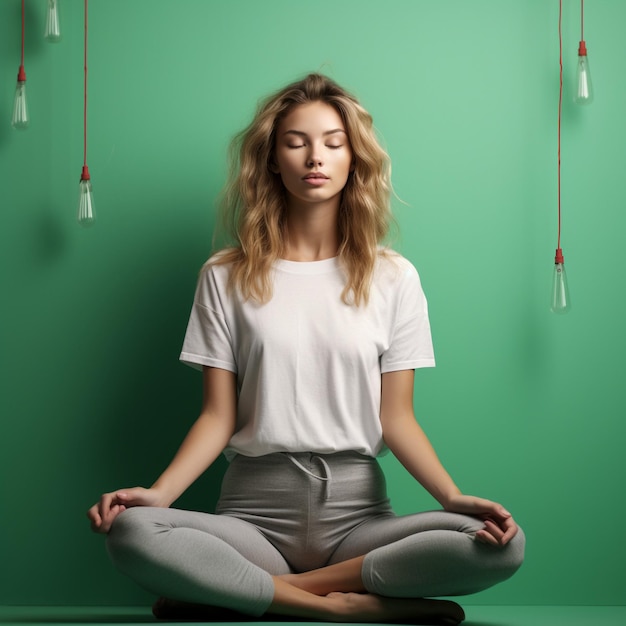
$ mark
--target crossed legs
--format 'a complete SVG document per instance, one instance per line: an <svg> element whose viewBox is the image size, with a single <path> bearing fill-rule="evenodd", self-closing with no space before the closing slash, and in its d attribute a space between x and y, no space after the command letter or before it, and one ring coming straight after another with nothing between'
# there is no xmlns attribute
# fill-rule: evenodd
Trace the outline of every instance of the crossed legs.
<svg viewBox="0 0 626 626"><path fill-rule="evenodd" d="M109 550L116 565L142 586L157 594L187 602L224 607L257 616L267 613L334 621L425 621L455 624L463 619L462 609L454 603L423 598L473 592L508 578L521 564L524 538L521 532L506 548L496 548L475 542L471 531L481 523L465 516L436 512L398 518L384 516L362 524L349 535L335 551L331 565L295 575L277 549L252 525L234 518L172 509L137 508L126 511L116 520L108 541Z"/></svg>

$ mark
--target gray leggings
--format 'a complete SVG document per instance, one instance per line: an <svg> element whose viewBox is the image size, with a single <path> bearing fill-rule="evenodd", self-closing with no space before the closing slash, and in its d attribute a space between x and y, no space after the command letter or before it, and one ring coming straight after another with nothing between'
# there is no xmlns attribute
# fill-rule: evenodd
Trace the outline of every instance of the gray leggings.
<svg viewBox="0 0 626 626"><path fill-rule="evenodd" d="M348 452L326 455L307 453L288 454L280 453L254 458L237 456L226 471L216 514L161 508L135 507L117 517L108 536L107 547L116 566L148 591L174 599L231 608L255 616L264 614L273 599L272 575L306 571L366 554L361 577L368 592L391 597L426 597L460 595L478 592L510 577L522 564L525 540L521 530L506 547L493 547L474 540L474 533L484 525L479 520L465 515L436 511L396 517L387 498L384 476L376 459Z"/></svg>

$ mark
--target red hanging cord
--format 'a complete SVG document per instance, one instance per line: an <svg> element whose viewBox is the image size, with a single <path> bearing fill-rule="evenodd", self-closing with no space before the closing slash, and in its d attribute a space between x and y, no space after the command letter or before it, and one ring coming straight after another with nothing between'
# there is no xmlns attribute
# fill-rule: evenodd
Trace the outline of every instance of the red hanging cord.
<svg viewBox="0 0 626 626"><path fill-rule="evenodd" d="M584 40L584 0L581 0L581 40Z"/></svg>
<svg viewBox="0 0 626 626"><path fill-rule="evenodd" d="M25 35L25 0L22 0L21 15L22 22L21 27L21 59L17 78L18 82L26 82L26 76L24 68L24 57Z"/></svg>
<svg viewBox="0 0 626 626"><path fill-rule="evenodd" d="M579 45L578 56L587 56L587 52L586 45L584 38L584 0L581 0L581 35Z"/></svg>
<svg viewBox="0 0 626 626"><path fill-rule="evenodd" d="M88 39L88 0L84 0L84 122L83 127L84 135L83 141L84 155L84 159L82 171L81 180L89 180L90 176L87 164L87 93L88 65L87 61Z"/></svg>
<svg viewBox="0 0 626 626"><path fill-rule="evenodd" d="M562 0L559 0L559 66L560 70L559 75L559 94L558 117L558 127L557 140L558 148L557 152L558 162L557 170L558 204L558 227L557 248L555 258L555 264L562 264L564 261L561 246L561 154L561 128L562 106L563 82L562 38Z"/></svg>

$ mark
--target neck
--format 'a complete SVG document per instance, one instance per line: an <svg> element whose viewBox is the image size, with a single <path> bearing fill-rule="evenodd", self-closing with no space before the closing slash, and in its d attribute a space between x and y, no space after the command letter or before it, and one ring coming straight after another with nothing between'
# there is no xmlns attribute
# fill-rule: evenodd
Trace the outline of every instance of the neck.
<svg viewBox="0 0 626 626"><path fill-rule="evenodd" d="M286 243L284 259L294 261L315 261L327 259L337 256L339 244L339 237L337 220L338 206L330 206L308 205L303 207L288 207L285 231L285 239Z"/></svg>

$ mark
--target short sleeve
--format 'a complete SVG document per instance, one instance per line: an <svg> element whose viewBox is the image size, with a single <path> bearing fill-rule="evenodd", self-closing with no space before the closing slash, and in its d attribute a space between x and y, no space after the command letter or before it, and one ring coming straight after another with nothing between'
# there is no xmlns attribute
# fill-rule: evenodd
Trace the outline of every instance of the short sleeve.
<svg viewBox="0 0 626 626"><path fill-rule="evenodd" d="M216 266L212 266L202 272L199 279L179 361L200 370L204 366L215 367L237 373L237 365L234 357L233 338L227 320L227 314L225 307L226 286L221 283L215 272Z"/></svg>
<svg viewBox="0 0 626 626"><path fill-rule="evenodd" d="M410 369L429 367L434 367L435 363L427 303L417 271L409 262L405 261L406 265L402 271L402 275L396 286L394 320L390 344L387 350L381 356L381 373Z"/></svg>

